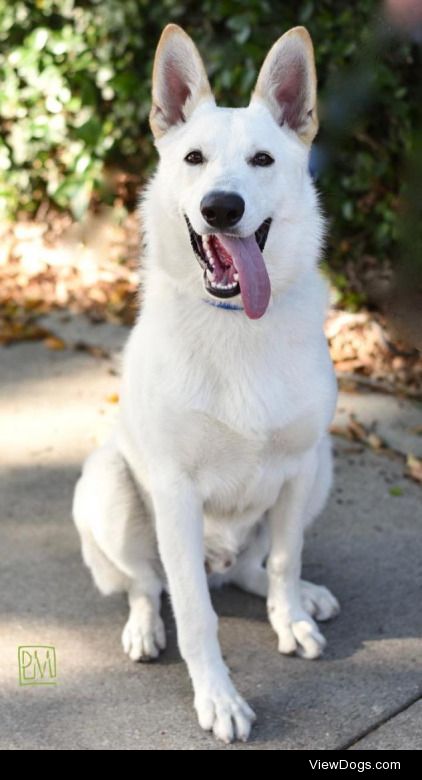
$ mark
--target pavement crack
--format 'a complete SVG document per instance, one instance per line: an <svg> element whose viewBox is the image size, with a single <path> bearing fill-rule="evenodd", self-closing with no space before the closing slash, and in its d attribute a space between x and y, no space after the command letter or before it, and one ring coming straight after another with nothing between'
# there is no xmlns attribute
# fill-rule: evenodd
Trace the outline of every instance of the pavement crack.
<svg viewBox="0 0 422 780"><path fill-rule="evenodd" d="M336 750L347 750L358 744L362 739L375 732L384 725L394 718L407 710L412 706L422 699L422 689L416 694L396 709L382 717L377 721L367 728L362 730L357 736L339 746Z"/></svg>

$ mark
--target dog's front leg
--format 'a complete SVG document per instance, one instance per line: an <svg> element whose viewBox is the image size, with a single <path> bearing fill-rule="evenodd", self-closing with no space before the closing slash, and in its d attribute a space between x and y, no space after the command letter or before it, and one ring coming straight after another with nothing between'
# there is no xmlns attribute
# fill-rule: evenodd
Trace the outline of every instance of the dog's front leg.
<svg viewBox="0 0 422 780"><path fill-rule="evenodd" d="M280 652L286 654L297 653L308 660L316 658L323 652L325 640L311 616L304 608L301 598L300 579L304 530L309 519L312 494L318 470L317 449L305 456L299 473L283 486L278 500L269 513L269 521L271 544L267 567L269 586L267 606L270 621L278 637Z"/></svg>
<svg viewBox="0 0 422 780"><path fill-rule="evenodd" d="M236 738L246 741L255 715L238 694L231 681L219 648L217 617L212 607L204 565L203 526L203 514L200 499L191 480L183 475L161 473L161 477L152 490L159 550L166 573L177 625L178 639L181 654L186 662L193 683L195 698L195 706L201 728L214 731L215 736L228 743Z"/></svg>

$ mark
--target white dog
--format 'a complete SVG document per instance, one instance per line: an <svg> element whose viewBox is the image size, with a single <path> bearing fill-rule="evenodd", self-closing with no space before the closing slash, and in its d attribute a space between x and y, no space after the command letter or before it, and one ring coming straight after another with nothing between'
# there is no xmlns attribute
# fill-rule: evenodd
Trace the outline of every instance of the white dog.
<svg viewBox="0 0 422 780"><path fill-rule="evenodd" d="M315 70L312 43L305 28L293 28L276 42L265 60L248 108L234 109L216 107L199 53L183 29L171 24L164 31L157 50L153 75L153 105L150 119L161 161L143 200L142 212L146 231L144 300L125 352L119 422L112 438L87 459L75 493L74 518L81 536L84 559L102 593L127 590L131 612L122 637L125 652L134 660L153 659L166 644L160 612L160 593L168 588L176 617L179 646L193 682L195 707L201 727L225 742L247 739L255 715L233 686L221 654L208 585L232 583L267 599L269 619L277 635L279 652L312 659L321 655L325 642L313 618L324 621L338 612L338 603L326 588L300 580L304 530L324 506L330 486L332 469L328 429L336 402L336 383L322 327L328 291L317 267L324 227L308 168L309 147L317 130Z"/></svg>

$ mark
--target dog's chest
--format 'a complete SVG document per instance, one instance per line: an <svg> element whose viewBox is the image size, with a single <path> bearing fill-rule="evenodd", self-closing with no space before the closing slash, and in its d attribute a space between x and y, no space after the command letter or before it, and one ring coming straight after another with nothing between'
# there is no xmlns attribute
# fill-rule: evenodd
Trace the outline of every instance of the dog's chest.
<svg viewBox="0 0 422 780"><path fill-rule="evenodd" d="M255 413L255 425L252 409L248 416L239 415L232 424L205 413L191 413L191 430L196 430L189 440L196 445L190 451L192 468L203 498L206 510L211 514L228 517L251 512L263 512L275 502L284 479L290 475L302 453L311 447L318 435L318 418L313 410L299 410L294 420L286 420L281 413L264 422L257 409Z"/></svg>
<svg viewBox="0 0 422 780"><path fill-rule="evenodd" d="M250 357L241 353L232 354L230 360L217 367L210 359L198 361L197 355L190 362L185 383L180 383L180 369L172 375L179 380L173 395L168 402L164 430L174 458L184 471L192 475L199 489L206 508L211 514L229 516L254 509L258 511L269 507L276 499L282 483L300 457L316 440L321 430L321 404L318 398L318 380L313 376L313 393L309 394L309 381L304 360L290 360L290 354L285 357L284 370L277 369L282 360L274 352L264 359L260 357L258 365L252 365Z"/></svg>

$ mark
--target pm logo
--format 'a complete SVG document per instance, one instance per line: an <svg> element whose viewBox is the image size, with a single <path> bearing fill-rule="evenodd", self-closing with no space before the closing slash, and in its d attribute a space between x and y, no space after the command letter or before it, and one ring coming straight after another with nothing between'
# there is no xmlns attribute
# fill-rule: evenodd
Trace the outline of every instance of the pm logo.
<svg viewBox="0 0 422 780"><path fill-rule="evenodd" d="M51 646L19 646L18 651L19 675L19 684L22 686L33 685L56 685L57 670L56 665L56 657L55 648Z"/></svg>

